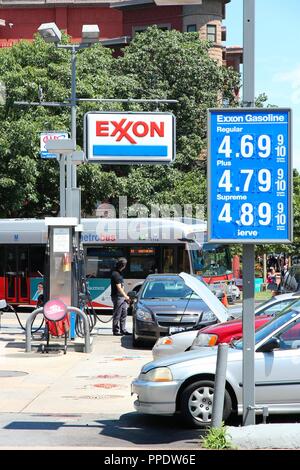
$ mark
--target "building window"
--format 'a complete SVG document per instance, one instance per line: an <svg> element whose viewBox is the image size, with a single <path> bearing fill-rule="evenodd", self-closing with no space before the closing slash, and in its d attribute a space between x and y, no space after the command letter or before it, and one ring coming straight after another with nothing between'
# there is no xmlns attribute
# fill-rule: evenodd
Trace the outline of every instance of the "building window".
<svg viewBox="0 0 300 470"><path fill-rule="evenodd" d="M207 27L207 40L216 43L217 41L217 29L216 25L208 24Z"/></svg>
<svg viewBox="0 0 300 470"><path fill-rule="evenodd" d="M197 32L197 25L195 24L189 24L191 25L187 25L187 32Z"/></svg>

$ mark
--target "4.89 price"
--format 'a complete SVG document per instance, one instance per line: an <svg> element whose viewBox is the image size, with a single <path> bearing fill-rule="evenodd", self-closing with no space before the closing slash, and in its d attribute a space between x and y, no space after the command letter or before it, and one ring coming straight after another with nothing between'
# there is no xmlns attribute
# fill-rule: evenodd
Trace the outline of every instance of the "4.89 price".
<svg viewBox="0 0 300 470"><path fill-rule="evenodd" d="M243 203L240 208L239 215L240 219L235 221L238 225L245 226L252 226L255 222L255 215L259 225L264 226L270 225L272 218L272 211L271 206L268 202L263 202L255 206L250 203ZM285 212L285 208L283 203L279 202L274 210L275 220L277 226L282 226L286 225L287 219ZM222 208L220 212L218 217L218 221L228 223L232 222L233 218L231 214L231 203L225 203ZM254 212L257 207L257 213Z"/></svg>
<svg viewBox="0 0 300 470"><path fill-rule="evenodd" d="M249 203L243 203L240 208L240 219L235 222L239 225L246 226L250 226L254 224L255 219L254 208L253 204ZM261 202L257 207L257 212L258 224L262 226L266 226L270 224L272 217L271 205L265 202ZM231 212L231 203L225 203L222 208L220 213L218 217L218 221L223 222L230 223L233 219Z"/></svg>

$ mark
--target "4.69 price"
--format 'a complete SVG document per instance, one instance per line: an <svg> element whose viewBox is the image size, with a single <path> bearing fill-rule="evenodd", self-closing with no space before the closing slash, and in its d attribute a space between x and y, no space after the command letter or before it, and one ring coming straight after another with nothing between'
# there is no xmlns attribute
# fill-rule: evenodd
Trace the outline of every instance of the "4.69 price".
<svg viewBox="0 0 300 470"><path fill-rule="evenodd" d="M239 225L246 226L250 226L254 224L255 219L254 208L253 204L249 203L243 203L240 208L240 219L235 222ZM271 205L269 203L263 202L257 206L257 218L258 224L262 226L266 226L270 224L272 217ZM232 222L233 218L231 214L231 203L225 203L222 208L219 214L218 219L219 222L224 222L228 223Z"/></svg>
<svg viewBox="0 0 300 470"><path fill-rule="evenodd" d="M243 158L250 158L256 155L261 158L267 158L271 156L272 150L272 141L270 135L263 134L258 136L257 141L253 135L243 135L240 141L239 146L239 151L236 155L237 157L240 156ZM218 150L218 154L221 155L223 154L226 158L231 158L233 152L232 145L232 137L229 135L225 135L222 140L219 146ZM277 140L275 149L277 157L286 157L286 148L283 134L277 135Z"/></svg>

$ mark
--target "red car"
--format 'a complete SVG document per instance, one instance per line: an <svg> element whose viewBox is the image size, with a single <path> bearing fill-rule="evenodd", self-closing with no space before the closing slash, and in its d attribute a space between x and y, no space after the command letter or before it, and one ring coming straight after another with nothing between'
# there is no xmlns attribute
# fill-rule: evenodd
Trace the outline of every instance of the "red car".
<svg viewBox="0 0 300 470"><path fill-rule="evenodd" d="M240 339L242 336L242 319L237 319L221 323L211 326L206 327L198 331L198 333L192 344L191 349L196 349L200 347L207 346L214 346L220 343L229 343L233 339ZM255 329L257 329L272 319L272 317L268 316L257 316L255 319Z"/></svg>

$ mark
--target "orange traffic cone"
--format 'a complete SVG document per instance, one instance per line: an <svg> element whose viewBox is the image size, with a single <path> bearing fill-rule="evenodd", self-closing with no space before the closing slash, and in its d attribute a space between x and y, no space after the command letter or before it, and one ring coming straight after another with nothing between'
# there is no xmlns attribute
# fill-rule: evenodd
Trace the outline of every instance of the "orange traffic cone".
<svg viewBox="0 0 300 470"><path fill-rule="evenodd" d="M229 305L227 297L225 290L221 301L224 306L226 307L230 306Z"/></svg>

